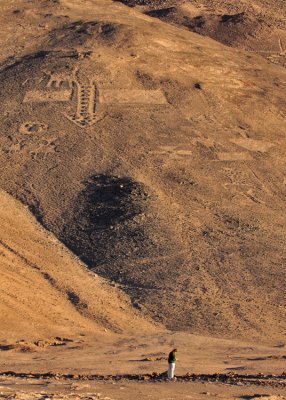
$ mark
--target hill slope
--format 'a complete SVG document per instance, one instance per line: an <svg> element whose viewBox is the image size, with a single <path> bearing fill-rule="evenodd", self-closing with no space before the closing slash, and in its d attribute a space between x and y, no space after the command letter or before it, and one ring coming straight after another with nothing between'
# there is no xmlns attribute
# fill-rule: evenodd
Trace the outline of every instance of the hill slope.
<svg viewBox="0 0 286 400"><path fill-rule="evenodd" d="M285 228L285 97L286 71L256 55L234 50L210 39L165 23L116 2L104 0L78 2L65 0L49 6L51 11L49 17L39 15L36 3L27 5L26 20L37 17L45 27L29 44L29 53L3 62L0 75L1 144L0 163L6 166L0 178L1 186L29 206L42 224L50 230L95 272L118 283L131 296L134 306L173 329L185 329L198 333L222 335L283 337L285 330Z"/></svg>
<svg viewBox="0 0 286 400"><path fill-rule="evenodd" d="M229 46L246 50L257 53L274 63L286 66L286 6L284 0L263 0L256 1L234 0L230 2L225 0L196 0L192 1L184 0L117 0L130 7L135 7L145 14L154 18L158 18L163 21L214 39Z"/></svg>
<svg viewBox="0 0 286 400"><path fill-rule="evenodd" d="M114 332L127 332L145 329L152 330L152 325L138 317L132 310L127 298L98 276L91 274L50 234L44 231L25 208L4 192L0 192L0 228L0 338L46 338L52 335L65 335L69 337L81 333L100 333L107 329Z"/></svg>

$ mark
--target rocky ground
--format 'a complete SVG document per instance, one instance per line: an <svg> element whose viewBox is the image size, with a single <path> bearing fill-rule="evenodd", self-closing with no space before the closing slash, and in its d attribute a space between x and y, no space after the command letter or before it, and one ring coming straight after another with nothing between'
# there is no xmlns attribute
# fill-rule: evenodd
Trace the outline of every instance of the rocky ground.
<svg viewBox="0 0 286 400"><path fill-rule="evenodd" d="M148 398L152 400L187 399L203 400L212 399L244 399L263 400L285 400L286 391L280 388L272 388L268 386L258 386L254 387L250 385L246 387L229 385L225 386L221 384L201 383L163 382L159 383L153 382L143 383L135 382L129 383L124 380L118 380L102 382L87 381L79 382L81 381L62 382L60 379L55 382L50 380L44 382L40 379L35 383L28 379L16 380L6 379L0 381L0 398L4 400L8 399L25 400L91 400L123 400L137 398L141 400ZM16 386L18 387L17 394L12 388Z"/></svg>
<svg viewBox="0 0 286 400"><path fill-rule="evenodd" d="M97 0L2 0L0 6L0 166L0 373L0 397L7 399L105 398L130 400L151 398L155 400L220 398L229 399L282 399L285 394L285 343L286 325L285 283L286 237L285 230L286 168L285 137L286 127L285 2L270 0L253 1ZM174 346L180 348L175 382L165 382L166 356Z"/></svg>
<svg viewBox="0 0 286 400"><path fill-rule="evenodd" d="M0 349L1 358L0 365L0 392L3 396L35 398L92 398L129 399L189 399L223 398L224 399L265 397L286 395L285 346L280 341L259 346L254 343L210 338L178 333L162 331L142 336L111 335L107 333L102 337L85 335L78 341L66 338L61 346L59 338L34 343L10 342L2 342ZM171 347L178 347L178 359L176 367L176 381L166 381L167 355Z"/></svg>
<svg viewBox="0 0 286 400"><path fill-rule="evenodd" d="M117 0L130 7L135 7L146 15L159 19L163 21L205 36L210 37L226 45L255 52L266 58L273 63L279 64L285 67L286 57L286 28L285 21L286 13L285 2L273 0L267 2L255 1L251 2L239 0L235 0L231 2L223 0L218 1L200 0L188 1L190 0Z"/></svg>
<svg viewBox="0 0 286 400"><path fill-rule="evenodd" d="M285 257L285 134L285 69L253 53L239 50L144 14L139 6L131 7L112 1L77 1L41 2L16 0L2 3L2 18L5 35L1 73L0 111L3 116L0 129L0 165L5 165L0 178L0 186L29 207L36 218L92 270L126 293L137 310L172 329L183 329L202 334L244 337L285 337L285 274L283 268ZM22 20L27 25L24 38L21 26Z"/></svg>

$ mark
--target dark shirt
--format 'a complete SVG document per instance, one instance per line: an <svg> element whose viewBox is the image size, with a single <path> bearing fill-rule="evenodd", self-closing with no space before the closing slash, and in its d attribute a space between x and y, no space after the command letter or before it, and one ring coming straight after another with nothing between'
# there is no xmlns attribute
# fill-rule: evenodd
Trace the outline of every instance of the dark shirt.
<svg viewBox="0 0 286 400"><path fill-rule="evenodd" d="M168 362L169 363L175 363L176 361L176 353L173 351L169 353Z"/></svg>

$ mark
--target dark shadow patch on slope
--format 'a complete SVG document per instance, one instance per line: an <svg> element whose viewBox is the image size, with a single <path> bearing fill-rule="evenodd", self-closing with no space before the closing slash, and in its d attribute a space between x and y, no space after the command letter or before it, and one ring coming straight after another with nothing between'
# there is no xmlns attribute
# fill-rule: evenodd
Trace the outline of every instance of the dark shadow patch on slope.
<svg viewBox="0 0 286 400"><path fill-rule="evenodd" d="M43 59L50 53L47 51L42 50L37 52L26 55L22 57L18 58L11 57L5 60L0 66L0 73L1 73L17 66L17 65L24 64L31 61L39 59Z"/></svg>
<svg viewBox="0 0 286 400"><path fill-rule="evenodd" d="M109 22L89 21L78 20L56 28L49 32L49 36L46 42L46 46L49 48L65 47L70 48L74 48L83 45L93 47L96 43L100 43L104 45L112 45L118 42L121 42L122 30L122 26L118 24L114 24Z"/></svg>
<svg viewBox="0 0 286 400"><path fill-rule="evenodd" d="M171 15L169 14L174 14L177 10L177 8L175 7L169 7L167 8L159 9L148 11L145 14L149 16L159 18L163 18L169 16Z"/></svg>
<svg viewBox="0 0 286 400"><path fill-rule="evenodd" d="M225 14L221 16L221 18L220 22L224 24L236 24L244 22L245 18L245 13L243 12L241 13L239 13L231 15Z"/></svg>
<svg viewBox="0 0 286 400"><path fill-rule="evenodd" d="M237 43L243 42L249 35L253 35L258 27L258 23L253 21L243 12L239 13L233 14L205 14L192 17L187 16L183 16L182 25L191 31L209 37L227 45L234 45Z"/></svg>
<svg viewBox="0 0 286 400"><path fill-rule="evenodd" d="M174 287L174 282L177 282L184 267L184 255L169 218L160 216L165 213L157 196L152 189L129 177L102 174L91 176L87 181L83 182L84 187L75 198L71 207L62 214L61 218L64 222L64 226L57 232L57 237L93 271L107 279L119 284L121 289L128 294L134 307L138 308L144 313L149 313L154 319L168 324L168 319L173 313L173 306L167 301L162 305L162 296ZM158 314L158 303L162 312Z"/></svg>
<svg viewBox="0 0 286 400"><path fill-rule="evenodd" d="M254 35L255 32L259 27L261 23L252 19L244 12L232 14L222 14L204 13L200 15L192 15L183 10L178 3L176 6L158 8L158 5L151 7L143 8L143 12L150 17L157 18L167 23L182 27L200 35L207 36L224 44L229 45L234 45L242 42L250 35Z"/></svg>
<svg viewBox="0 0 286 400"><path fill-rule="evenodd" d="M141 228L135 221L135 217L143 213L147 208L146 203L149 195L144 191L144 187L128 178L105 175L96 175L91 177L88 181L84 183L85 187L79 194L74 204L74 209L70 212L66 212L63 218L66 222L60 234L61 239L86 263L91 267L108 263L116 262L120 258L124 258L134 250L144 239L144 233Z"/></svg>
<svg viewBox="0 0 286 400"><path fill-rule="evenodd" d="M178 3L178 0L114 0L114 2L120 2L129 7L141 6L156 7L160 7L165 6L169 4Z"/></svg>
<svg viewBox="0 0 286 400"><path fill-rule="evenodd" d="M7 58L5 61L0 64L0 72L1 74L9 70L19 66L23 68L27 67L28 68L39 61L40 62L44 62L46 58L51 57L55 59L53 60L59 59L72 58L76 59L80 57L80 54L75 50L65 50L67 51L62 50L58 51L48 50L41 50L34 53L30 53L18 58L12 57Z"/></svg>
<svg viewBox="0 0 286 400"><path fill-rule="evenodd" d="M154 283L146 273L146 267L153 269L158 267L162 258L168 263L168 257L172 257L179 251L178 246L174 244L172 237L159 218L156 209L156 195L152 193L142 184L128 177L121 177L109 175L94 175L88 181L84 182L84 187L75 200L71 208L62 215L64 225L58 235L61 241L66 245L84 262L97 273L107 278L128 286L127 290L141 287L150 288Z"/></svg>
<svg viewBox="0 0 286 400"><path fill-rule="evenodd" d="M80 298L74 291L70 290L69 290L66 292L68 300L72 303L79 312L81 312L82 309L87 309L88 307L86 303L82 302Z"/></svg>

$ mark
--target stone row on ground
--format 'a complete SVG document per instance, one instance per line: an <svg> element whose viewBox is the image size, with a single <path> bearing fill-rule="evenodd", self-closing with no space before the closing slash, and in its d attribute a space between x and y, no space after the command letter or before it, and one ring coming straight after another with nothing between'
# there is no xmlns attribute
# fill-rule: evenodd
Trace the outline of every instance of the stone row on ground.
<svg viewBox="0 0 286 400"><path fill-rule="evenodd" d="M247 374L236 374L232 373L224 374L192 374L188 373L184 375L180 375L176 376L176 380L180 382L216 382L234 385L246 385L250 384L260 386L267 386L285 388L286 386L286 373L284 372L280 375L268 375L260 373L255 375ZM10 371L0 373L0 377L15 377L25 379L39 379L72 380L84 380L107 381L163 381L167 379L167 375L166 372L161 373L153 372L149 374L129 374L105 375L93 374L89 375L77 374L65 374L49 372L45 373L25 373Z"/></svg>

